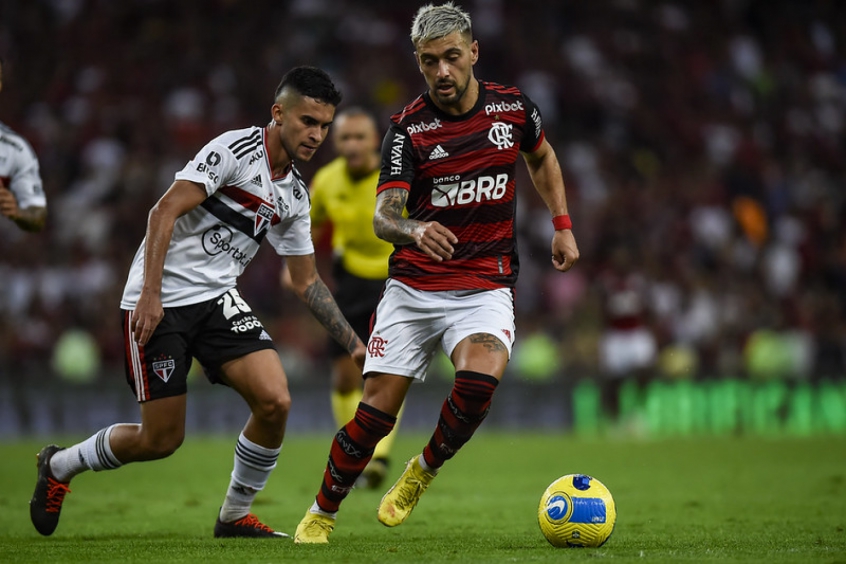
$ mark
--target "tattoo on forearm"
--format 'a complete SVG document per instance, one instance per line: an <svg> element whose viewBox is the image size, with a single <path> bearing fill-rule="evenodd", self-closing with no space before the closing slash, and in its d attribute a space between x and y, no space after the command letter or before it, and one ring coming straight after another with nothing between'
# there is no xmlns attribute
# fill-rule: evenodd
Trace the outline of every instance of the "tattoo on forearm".
<svg viewBox="0 0 846 564"><path fill-rule="evenodd" d="M37 231L44 227L46 216L46 208L34 207L30 208L19 209L14 221L21 229L28 231Z"/></svg>
<svg viewBox="0 0 846 564"><path fill-rule="evenodd" d="M337 304L326 286L321 280L317 280L307 288L304 294L304 301L314 316L327 330L331 336L349 352L354 350L358 339L354 331L338 308Z"/></svg>
<svg viewBox="0 0 846 564"><path fill-rule="evenodd" d="M469 338L471 343L484 345L490 352L507 352L507 348L505 346L499 339L492 335L487 333L477 333L469 336Z"/></svg>
<svg viewBox="0 0 846 564"><path fill-rule="evenodd" d="M391 189L381 193L378 201L374 228L377 236L392 243L403 244L413 243L414 239L412 233L419 222L402 217L409 193L402 189Z"/></svg>

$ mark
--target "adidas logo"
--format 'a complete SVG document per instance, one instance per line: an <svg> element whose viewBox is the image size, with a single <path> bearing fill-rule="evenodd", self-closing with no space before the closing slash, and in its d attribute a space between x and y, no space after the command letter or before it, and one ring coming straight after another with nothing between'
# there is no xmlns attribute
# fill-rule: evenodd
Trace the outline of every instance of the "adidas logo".
<svg viewBox="0 0 846 564"><path fill-rule="evenodd" d="M262 330L259 336L260 341L261 340L266 340L268 341L272 340L270 336L267 332L266 330Z"/></svg>
<svg viewBox="0 0 846 564"><path fill-rule="evenodd" d="M449 156L449 153L444 150L440 145L437 145L434 150L430 153L429 160L433 160L445 158Z"/></svg>
<svg viewBox="0 0 846 564"><path fill-rule="evenodd" d="M255 176L257 177L252 178L250 182L255 185L260 186L262 185L262 180L260 175Z"/></svg>

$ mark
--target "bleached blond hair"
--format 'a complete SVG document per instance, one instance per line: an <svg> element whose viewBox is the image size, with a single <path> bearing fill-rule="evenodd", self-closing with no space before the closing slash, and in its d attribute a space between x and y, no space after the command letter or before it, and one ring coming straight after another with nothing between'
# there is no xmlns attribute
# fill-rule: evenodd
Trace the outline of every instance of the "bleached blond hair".
<svg viewBox="0 0 846 564"><path fill-rule="evenodd" d="M411 33L411 40L415 48L425 42L443 37L457 31L464 35L470 41L472 37L471 19L469 14L451 2L447 2L441 5L428 4L420 8L412 20Z"/></svg>

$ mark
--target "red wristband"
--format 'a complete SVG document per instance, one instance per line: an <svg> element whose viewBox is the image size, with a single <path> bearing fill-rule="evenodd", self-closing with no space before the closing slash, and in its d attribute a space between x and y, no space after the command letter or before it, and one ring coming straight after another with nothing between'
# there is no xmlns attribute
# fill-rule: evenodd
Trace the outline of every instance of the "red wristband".
<svg viewBox="0 0 846 564"><path fill-rule="evenodd" d="M555 230L559 230L572 229L572 222L569 215L566 214L553 217L552 222Z"/></svg>

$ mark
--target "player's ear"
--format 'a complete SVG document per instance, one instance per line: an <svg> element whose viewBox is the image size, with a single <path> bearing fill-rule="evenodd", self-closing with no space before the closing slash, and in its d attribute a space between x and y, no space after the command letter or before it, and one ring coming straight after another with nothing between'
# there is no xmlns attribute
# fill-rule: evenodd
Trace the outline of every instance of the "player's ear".
<svg viewBox="0 0 846 564"><path fill-rule="evenodd" d="M471 57L471 64L475 65L478 60L479 54L479 48L478 41L474 40L470 45Z"/></svg>
<svg viewBox="0 0 846 564"><path fill-rule="evenodd" d="M415 50L413 53L414 58L417 65L420 73L423 74L423 71L419 56L417 51Z"/></svg>
<svg viewBox="0 0 846 564"><path fill-rule="evenodd" d="M282 106L277 103L272 106L271 111L272 118L276 125L282 125L284 121L284 111Z"/></svg>

